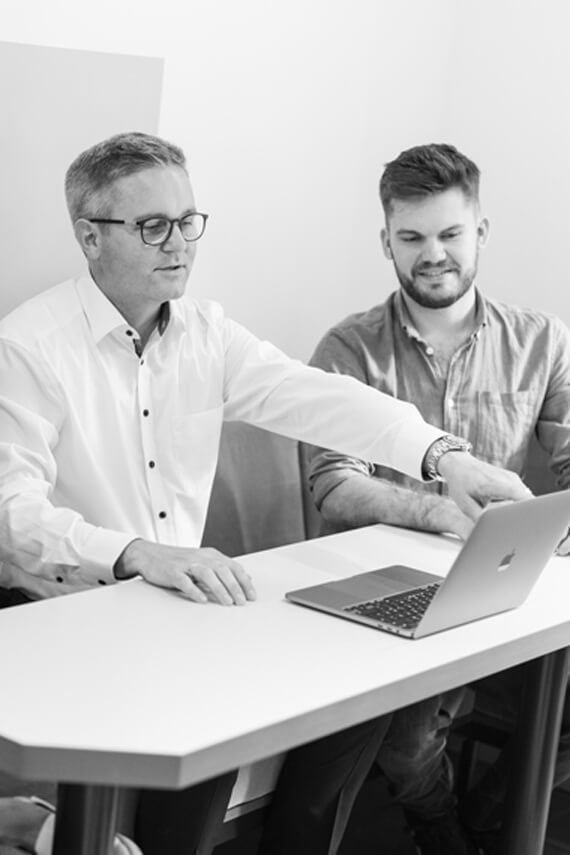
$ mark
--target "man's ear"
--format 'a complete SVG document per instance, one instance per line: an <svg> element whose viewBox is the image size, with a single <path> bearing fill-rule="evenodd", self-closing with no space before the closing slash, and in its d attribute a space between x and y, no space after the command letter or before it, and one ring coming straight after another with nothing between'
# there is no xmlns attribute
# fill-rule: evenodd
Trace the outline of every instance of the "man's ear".
<svg viewBox="0 0 570 855"><path fill-rule="evenodd" d="M380 233L381 241L383 249L384 254L388 260L392 260L393 256L388 233L387 228L383 228Z"/></svg>
<svg viewBox="0 0 570 855"><path fill-rule="evenodd" d="M98 225L93 223L86 219L80 217L73 225L75 236L80 246L83 253L87 259L92 260L98 259L101 251L101 231Z"/></svg>
<svg viewBox="0 0 570 855"><path fill-rule="evenodd" d="M489 218L485 217L480 220L477 228L478 236L478 243L479 247L484 247L486 244L489 236L490 228L490 223Z"/></svg>

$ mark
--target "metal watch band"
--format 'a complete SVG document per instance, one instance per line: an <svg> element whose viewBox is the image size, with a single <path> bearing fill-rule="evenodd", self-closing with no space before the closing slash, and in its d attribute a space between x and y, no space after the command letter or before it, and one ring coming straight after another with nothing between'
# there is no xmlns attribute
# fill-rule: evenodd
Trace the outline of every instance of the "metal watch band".
<svg viewBox="0 0 570 855"><path fill-rule="evenodd" d="M435 441L428 449L424 458L422 469L425 480L430 481L444 481L438 470L438 465L440 460L443 455L451 451L469 452L473 449L471 443L464 439L451 434L446 434Z"/></svg>

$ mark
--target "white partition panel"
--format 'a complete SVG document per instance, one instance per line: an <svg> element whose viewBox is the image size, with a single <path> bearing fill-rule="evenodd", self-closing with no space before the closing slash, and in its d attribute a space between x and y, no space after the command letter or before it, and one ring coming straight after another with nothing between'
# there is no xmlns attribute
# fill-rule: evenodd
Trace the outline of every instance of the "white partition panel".
<svg viewBox="0 0 570 855"><path fill-rule="evenodd" d="M70 162L81 150L112 133L133 129L154 132L158 130L163 64L161 59L6 43L0 42L0 101L2 105L0 144L0 317L28 297L73 274L82 266L82 260L66 212L63 189L64 173Z"/></svg>

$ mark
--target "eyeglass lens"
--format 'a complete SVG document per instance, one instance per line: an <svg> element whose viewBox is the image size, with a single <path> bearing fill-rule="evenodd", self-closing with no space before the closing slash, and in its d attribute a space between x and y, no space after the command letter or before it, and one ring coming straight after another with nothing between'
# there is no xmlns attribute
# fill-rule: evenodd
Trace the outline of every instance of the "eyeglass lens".
<svg viewBox="0 0 570 855"><path fill-rule="evenodd" d="M142 237L144 242L153 245L159 244L165 241L170 236L175 223L177 222L184 240L190 242L198 239L203 233L205 226L205 217L201 214L191 214L177 221L157 217L146 220L140 223Z"/></svg>

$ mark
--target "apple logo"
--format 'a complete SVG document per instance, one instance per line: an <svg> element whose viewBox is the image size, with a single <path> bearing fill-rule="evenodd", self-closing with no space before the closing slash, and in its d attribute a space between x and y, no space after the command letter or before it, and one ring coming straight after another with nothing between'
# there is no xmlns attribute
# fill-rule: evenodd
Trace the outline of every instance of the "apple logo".
<svg viewBox="0 0 570 855"><path fill-rule="evenodd" d="M515 555L515 549L505 555L501 560L498 567L498 572L502 572L506 571L509 567Z"/></svg>

